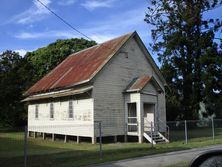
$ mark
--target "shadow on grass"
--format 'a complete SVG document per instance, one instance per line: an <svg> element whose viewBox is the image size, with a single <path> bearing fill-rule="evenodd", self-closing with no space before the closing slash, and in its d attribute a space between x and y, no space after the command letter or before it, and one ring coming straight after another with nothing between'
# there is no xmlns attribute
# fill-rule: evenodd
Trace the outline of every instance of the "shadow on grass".
<svg viewBox="0 0 222 167"><path fill-rule="evenodd" d="M173 142L169 144L160 144L152 148L150 144L146 143L142 144L132 143L123 143L107 144L103 144L103 157L104 158L100 159L99 154L99 145L93 145L89 143L78 144L72 143L63 143L62 141L58 141L52 142L48 140L36 139L28 139L28 167L46 167L50 166L57 167L76 167L106 162L110 161L114 161L129 158L138 157L150 155L154 155L159 153L163 153L175 151L184 150L196 147L200 147L208 145L217 144L221 143L221 138L222 136L218 136L218 140L217 138L213 141L207 138L202 138L191 140L189 144L184 144L180 141L181 142ZM0 167L23 167L23 145L24 147L23 138L23 133L7 133L3 134L0 134Z"/></svg>
<svg viewBox="0 0 222 167"><path fill-rule="evenodd" d="M100 159L98 150L90 151L82 150L68 151L57 153L48 154L42 155L29 155L28 158L28 167L41 167L45 166L62 167L75 167L92 164L100 163L109 161L113 161L128 158L130 158L161 153L179 150L184 150L184 147L164 148L149 148L151 147L145 148L139 148L134 147L136 148L126 148L114 150L107 150L103 151L103 157L104 158ZM23 156L18 156L20 157L11 157L0 158L0 162L2 162L2 166L7 167L23 167Z"/></svg>

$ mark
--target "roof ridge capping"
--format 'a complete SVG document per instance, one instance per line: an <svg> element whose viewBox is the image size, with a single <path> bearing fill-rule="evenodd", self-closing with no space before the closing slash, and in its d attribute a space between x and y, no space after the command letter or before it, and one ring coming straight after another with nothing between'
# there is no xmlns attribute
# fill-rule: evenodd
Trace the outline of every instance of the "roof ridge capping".
<svg viewBox="0 0 222 167"><path fill-rule="evenodd" d="M131 32L121 36L115 38L105 42L101 44L100 45L100 46L104 45L109 42L118 40L119 39L124 38L118 47L113 49L113 50L110 48L108 49L112 50L112 52L107 58L101 65L91 76L89 80L92 80L98 73L109 61L113 56L117 54L126 42L130 39L136 34L138 33L135 31L133 32ZM103 46L107 48L109 47Z"/></svg>
<svg viewBox="0 0 222 167"><path fill-rule="evenodd" d="M117 52L121 49L124 44L136 34L136 31L134 31L104 42L83 50L70 55L64 60L56 67L42 78L30 88L22 95L29 96L35 94L64 89L66 89L91 81L96 75ZM73 69L69 76L64 76L65 72L71 67L69 66L73 66ZM85 68L83 74L80 66ZM64 78L60 81L61 76ZM92 49L92 52L88 50ZM64 70L59 70L61 68ZM96 46L96 50L94 48L95 48Z"/></svg>
<svg viewBox="0 0 222 167"><path fill-rule="evenodd" d="M91 49L97 47L103 46L107 48L108 49L112 49L110 48L105 46L106 43L117 40L119 38L121 38L125 36L131 36L135 33L137 32L136 31L130 32L120 36L118 36L108 40L101 43L99 43L95 45L85 49L79 51L71 54L67 57L71 56L75 56L75 55L80 53Z"/></svg>

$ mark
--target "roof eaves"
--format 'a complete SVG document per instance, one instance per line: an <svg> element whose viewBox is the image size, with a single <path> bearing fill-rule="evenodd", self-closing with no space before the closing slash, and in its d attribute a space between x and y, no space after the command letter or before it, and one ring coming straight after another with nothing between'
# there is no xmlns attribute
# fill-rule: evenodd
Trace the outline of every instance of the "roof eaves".
<svg viewBox="0 0 222 167"><path fill-rule="evenodd" d="M152 77L149 77L145 82L139 89L141 90L145 88L144 87L148 84L148 81L149 83L151 79L152 81Z"/></svg>
<svg viewBox="0 0 222 167"><path fill-rule="evenodd" d="M64 91L58 91L47 93L39 94L30 96L21 101L22 102L24 102L38 100L44 99L55 98L69 96L85 93L86 92L93 89L93 86L88 86L86 87L81 88L74 90L69 90L71 89Z"/></svg>
<svg viewBox="0 0 222 167"><path fill-rule="evenodd" d="M131 87L135 82L138 78L138 77L134 78L132 80L124 90L124 92L127 92L128 89L129 91Z"/></svg>
<svg viewBox="0 0 222 167"><path fill-rule="evenodd" d="M90 82L90 79L86 79L88 80L84 80L76 83L68 87L65 88L68 88L72 87L83 84Z"/></svg>
<svg viewBox="0 0 222 167"><path fill-rule="evenodd" d="M140 89L131 89L123 91L123 93L137 93L141 91Z"/></svg>
<svg viewBox="0 0 222 167"><path fill-rule="evenodd" d="M153 86L158 87L158 89L157 91L165 92L164 91L157 81L153 75L146 83L147 84L144 84L143 88L140 89L141 93L145 87L149 82L153 82L155 85Z"/></svg>
<svg viewBox="0 0 222 167"><path fill-rule="evenodd" d="M30 96L37 95L41 94L46 93L53 91L58 91L65 90L63 91L69 90L69 89L82 84L85 84L91 81L89 80L84 80L80 82L79 82L67 87L64 87L60 89L59 88L55 90L56 89L50 89L46 92L45 91L41 92L38 92L31 94L28 95L24 93L23 96L27 96L25 97Z"/></svg>
<svg viewBox="0 0 222 167"><path fill-rule="evenodd" d="M112 58L112 57L118 53L119 53L120 50L127 41L133 37L136 33L135 31L130 33L129 33L125 35L122 35L127 37L119 44L119 46L115 49L114 49L112 53L107 58L95 71L89 78L89 79L82 81L76 83L72 85L67 87L63 87L62 89L65 89L86 83L92 80L103 68ZM71 55L69 56L73 56L80 53L81 52L82 52L95 47L101 47L102 45L106 45L106 43L101 43L103 44L99 44L83 50L78 52L74 53ZM46 76L50 75L53 71L61 66L66 60L66 59L54 69L47 74ZM23 96L27 96L34 95L31 93L29 93L32 86L31 88L27 90L23 95ZM38 94L42 92L40 92L35 92L34 94ZM54 89L50 89L47 91L51 91ZM60 81L57 81L57 82L52 85L54 85L58 82ZM105 41L108 42L110 41ZM113 40L112 38L111 40ZM59 91L59 88L58 89Z"/></svg>

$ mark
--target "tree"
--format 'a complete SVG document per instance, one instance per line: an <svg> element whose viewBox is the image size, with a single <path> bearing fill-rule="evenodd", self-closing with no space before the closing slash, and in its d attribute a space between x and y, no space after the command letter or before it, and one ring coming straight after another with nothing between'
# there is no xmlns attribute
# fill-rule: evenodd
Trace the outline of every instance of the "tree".
<svg viewBox="0 0 222 167"><path fill-rule="evenodd" d="M216 18L206 19L203 16L205 12L212 10L222 3L216 0L213 1L205 0L152 0L145 17L145 21L153 27L152 32L153 44L151 44L153 50L158 53L158 58L162 65L161 69L168 83L169 87L167 99L167 116L168 120L181 119L197 119L200 101L206 103L206 106L212 106L207 110L209 115L215 113L216 115L220 115L216 109L219 104L216 98L221 98L222 92L222 53L221 40L218 40L217 36L221 31L222 24L221 20Z"/></svg>
<svg viewBox="0 0 222 167"><path fill-rule="evenodd" d="M37 49L37 50L32 52L28 52L25 58L31 63L33 67L33 71L34 75L32 79L33 83L40 79L41 78L55 67L61 62L68 56L71 54L95 45L97 43L94 41L89 41L82 38L81 39L75 38L74 39L58 40L56 42L52 43L45 47Z"/></svg>
<svg viewBox="0 0 222 167"><path fill-rule="evenodd" d="M24 103L20 102L24 98L23 93L32 85L38 80L51 70L56 66L69 55L96 44L94 41L90 41L83 39L69 39L65 40L59 40L43 48L38 49L35 51L27 53L25 57L21 57L18 53L8 50L0 54L0 126L8 126L13 127L25 125L27 119L27 115Z"/></svg>
<svg viewBox="0 0 222 167"><path fill-rule="evenodd" d="M30 67L27 63L18 53L11 51L8 50L0 54L0 124L3 126L18 126L23 125L26 119L26 114L24 109L24 105L21 102L22 98L22 93L27 86L29 81L27 76L28 76L27 72L29 71L29 67Z"/></svg>

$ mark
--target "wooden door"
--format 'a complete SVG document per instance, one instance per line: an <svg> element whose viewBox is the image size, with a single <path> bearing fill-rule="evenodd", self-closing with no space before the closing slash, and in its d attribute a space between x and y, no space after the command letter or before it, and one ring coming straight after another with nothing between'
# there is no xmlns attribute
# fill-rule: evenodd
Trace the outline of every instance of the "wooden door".
<svg viewBox="0 0 222 167"><path fill-rule="evenodd" d="M155 112L155 104L144 103L144 131L151 131L151 121L153 125L153 131L154 129L154 124L155 118L154 120L155 116L154 114Z"/></svg>

